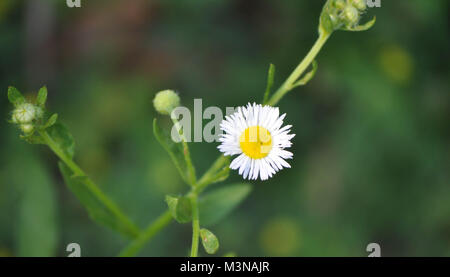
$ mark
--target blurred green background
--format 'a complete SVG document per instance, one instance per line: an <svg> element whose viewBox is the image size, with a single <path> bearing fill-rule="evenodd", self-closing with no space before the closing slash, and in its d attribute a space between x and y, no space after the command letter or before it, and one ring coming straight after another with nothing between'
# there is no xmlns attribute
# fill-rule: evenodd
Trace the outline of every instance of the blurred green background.
<svg viewBox="0 0 450 277"><path fill-rule="evenodd" d="M79 202L67 189L57 168L57 159L46 147L29 145L19 139L19 131L7 122L12 108L7 99L7 86L12 85L29 94L36 92L43 84L49 88L48 108L58 114L74 135L77 144L75 160L142 228L165 209L164 194L187 191L167 155L153 137L151 124L155 114L151 101L157 91L168 88L177 89L185 106L192 107L194 98L203 98L203 106L239 106L251 101L261 101L269 62L277 65L276 86L280 85L313 44L317 36L318 18L324 1L288 0L279 1L259 0L151 0L82 1L82 8L68 8L63 0L0 0L0 106L1 114L0 127L0 256L67 256L66 245L72 242L80 243L82 256L115 256L128 241L114 232L92 222ZM267 182L255 182L252 194L226 219L211 228L221 241L219 256L232 251L239 256L367 256L366 245L372 242L380 243L382 256L450 256L450 167L449 0L382 0L382 7L370 9L364 20L377 16L377 22L371 30L359 33L339 32L334 34L318 57L319 71L308 85L292 92L279 103L280 109L288 114L285 122L294 126L293 168L283 171ZM173 223L142 250L142 256L186 256L191 242L191 225ZM218 157L217 143L194 143L192 147L193 159L200 174ZM227 184L242 179L233 171Z"/></svg>

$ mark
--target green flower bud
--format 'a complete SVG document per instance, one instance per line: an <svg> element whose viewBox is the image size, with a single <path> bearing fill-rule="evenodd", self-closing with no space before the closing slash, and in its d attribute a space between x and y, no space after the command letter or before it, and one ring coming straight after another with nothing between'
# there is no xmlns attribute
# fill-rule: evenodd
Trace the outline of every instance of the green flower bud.
<svg viewBox="0 0 450 277"><path fill-rule="evenodd" d="M360 11L362 12L363 11L367 8L366 1L367 0L351 0L348 2Z"/></svg>
<svg viewBox="0 0 450 277"><path fill-rule="evenodd" d="M339 10L343 10L345 8L346 4L345 0L336 0L333 4L335 8Z"/></svg>
<svg viewBox="0 0 450 277"><path fill-rule="evenodd" d="M338 30L351 31L364 31L369 29L373 26L375 22L375 18L368 22L362 25L359 25L360 17L361 13L363 13L367 7L366 0L327 0L324 6L320 17L319 32L321 34L330 34L334 31Z"/></svg>
<svg viewBox="0 0 450 277"><path fill-rule="evenodd" d="M153 101L154 106L156 110L160 113L164 115L167 115L171 113L173 109L174 109L180 105L180 99L178 95L172 90L165 90L157 93Z"/></svg>
<svg viewBox="0 0 450 277"><path fill-rule="evenodd" d="M349 5L345 7L345 8L342 15L343 20L346 26L353 26L357 24L359 20L359 14L358 10L354 7L350 5Z"/></svg>
<svg viewBox="0 0 450 277"><path fill-rule="evenodd" d="M35 119L39 116L39 112L33 104L27 103L23 103L18 106L13 112L12 118L12 122L19 124L24 124L32 122ZM40 115L42 116L42 112Z"/></svg>
<svg viewBox="0 0 450 277"><path fill-rule="evenodd" d="M31 134L34 130L34 126L31 124L22 124L21 123L20 128L23 132L26 135Z"/></svg>

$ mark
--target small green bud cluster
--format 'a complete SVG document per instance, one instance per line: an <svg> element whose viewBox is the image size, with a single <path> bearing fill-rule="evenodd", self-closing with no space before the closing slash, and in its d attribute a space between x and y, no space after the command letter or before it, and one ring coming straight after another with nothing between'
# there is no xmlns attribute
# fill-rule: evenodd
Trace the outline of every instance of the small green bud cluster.
<svg viewBox="0 0 450 277"><path fill-rule="evenodd" d="M42 119L43 115L43 109L37 106L30 103L26 103L19 104L14 110L12 114L12 123L18 124L20 128L26 135L31 134L34 130L34 123Z"/></svg>
<svg viewBox="0 0 450 277"><path fill-rule="evenodd" d="M174 109L180 105L180 99L177 93L172 90L164 90L157 93L153 101L154 106L156 110L160 113L164 115L169 115Z"/></svg>
<svg viewBox="0 0 450 277"><path fill-rule="evenodd" d="M320 21L320 31L330 33L336 30L361 31L366 30L374 24L374 20L373 20L362 26L358 26L361 16L367 9L367 5L365 0L328 0L323 9Z"/></svg>
<svg viewBox="0 0 450 277"><path fill-rule="evenodd" d="M40 89L36 99L35 103L28 102L16 88L10 87L8 90L8 97L10 102L14 105L14 109L12 112L11 123L16 124L22 131L25 136L28 137L32 136L34 132L38 129L44 129L49 127L55 123L58 116L55 114L48 118L46 118L45 108L45 104L47 97L47 89L44 87Z"/></svg>

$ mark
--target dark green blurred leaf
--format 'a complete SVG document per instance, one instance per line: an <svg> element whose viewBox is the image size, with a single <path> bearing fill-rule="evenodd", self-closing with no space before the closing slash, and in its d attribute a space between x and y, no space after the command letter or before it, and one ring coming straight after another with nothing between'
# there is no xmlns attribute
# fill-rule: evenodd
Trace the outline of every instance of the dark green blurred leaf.
<svg viewBox="0 0 450 277"><path fill-rule="evenodd" d="M212 254L216 253L219 248L219 242L216 236L210 231L204 228L203 227L200 231L200 235L203 247L208 254Z"/></svg>
<svg viewBox="0 0 450 277"><path fill-rule="evenodd" d="M170 135L166 133L158 126L156 117L153 122L153 132L156 138L163 148L167 151L176 167L180 173L180 174L184 181L188 184L190 183L188 176L189 176L189 171L184 155L182 143L176 143L172 140Z"/></svg>
<svg viewBox="0 0 450 277"><path fill-rule="evenodd" d="M41 166L37 160L25 158L22 162L22 170L27 173L21 176L20 184L23 184L23 195L21 199L19 210L17 235L18 247L17 251L18 256L41 256L54 256L58 241L58 230L54 185L46 170Z"/></svg>
<svg viewBox="0 0 450 277"><path fill-rule="evenodd" d="M251 185L243 183L244 184L238 184L228 185L225 187L216 189L213 191L206 194L199 200L200 220L201 224L205 226L211 225L219 221L223 218L239 205L247 196L251 190Z"/></svg>
<svg viewBox="0 0 450 277"><path fill-rule="evenodd" d="M116 216L101 202L96 198L88 188L85 183L86 177L80 176L74 176L71 170L63 163L59 161L59 168L63 176L64 180L68 187L75 195L87 210L91 218L98 223L109 227L127 236L132 237L136 236L135 230L130 230L129 226L124 225L122 221L118 220Z"/></svg>
<svg viewBox="0 0 450 277"><path fill-rule="evenodd" d="M22 94L14 87L10 86L8 89L8 98L11 103L16 106L25 102L25 100Z"/></svg>
<svg viewBox="0 0 450 277"><path fill-rule="evenodd" d="M44 86L39 90L36 101L36 104L42 107L44 107L47 99L47 88Z"/></svg>
<svg viewBox="0 0 450 277"><path fill-rule="evenodd" d="M191 221L192 219L192 206L190 200L186 197L176 197L167 195L166 198L166 202L172 215L172 216L177 222L182 223L187 223Z"/></svg>
<svg viewBox="0 0 450 277"><path fill-rule="evenodd" d="M50 127L46 129L49 135L69 157L73 158L75 149L75 143L73 137L66 127L62 124L58 122L54 124Z"/></svg>

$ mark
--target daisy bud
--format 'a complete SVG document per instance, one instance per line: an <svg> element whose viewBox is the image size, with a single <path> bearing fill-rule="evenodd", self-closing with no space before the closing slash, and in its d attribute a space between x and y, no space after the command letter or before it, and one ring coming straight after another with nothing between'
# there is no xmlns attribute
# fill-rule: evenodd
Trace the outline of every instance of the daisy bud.
<svg viewBox="0 0 450 277"><path fill-rule="evenodd" d="M180 99L178 95L172 90L165 90L157 93L153 101L154 106L156 110L160 113L164 115L167 115L171 113L173 109L174 109L180 105Z"/></svg>
<svg viewBox="0 0 450 277"><path fill-rule="evenodd" d="M366 1L364 0L351 0L349 1L351 5L352 5L360 11L362 12L363 11L367 8Z"/></svg>
<svg viewBox="0 0 450 277"><path fill-rule="evenodd" d="M41 114L34 105L29 103L24 103L20 105L13 111L12 120L13 123L22 124L31 123L34 119L38 118L39 115L42 116L42 112Z"/></svg>
<svg viewBox="0 0 450 277"><path fill-rule="evenodd" d="M373 26L375 22L375 18L368 22L362 25L359 25L360 15L364 12L367 7L366 0L328 0L324 6L320 17L319 34L330 34L334 31L338 30L351 31L363 31L367 30Z"/></svg>
<svg viewBox="0 0 450 277"><path fill-rule="evenodd" d="M21 123L20 128L23 132L26 135L31 134L34 130L34 126L31 124L22 124Z"/></svg>
<svg viewBox="0 0 450 277"><path fill-rule="evenodd" d="M344 22L346 26L353 26L357 24L359 20L359 14L358 10L354 7L350 5L349 5L345 7L345 8L342 15L343 19Z"/></svg>
<svg viewBox="0 0 450 277"><path fill-rule="evenodd" d="M345 0L336 0L334 3L334 7L339 10L343 10L344 9L346 5Z"/></svg>

